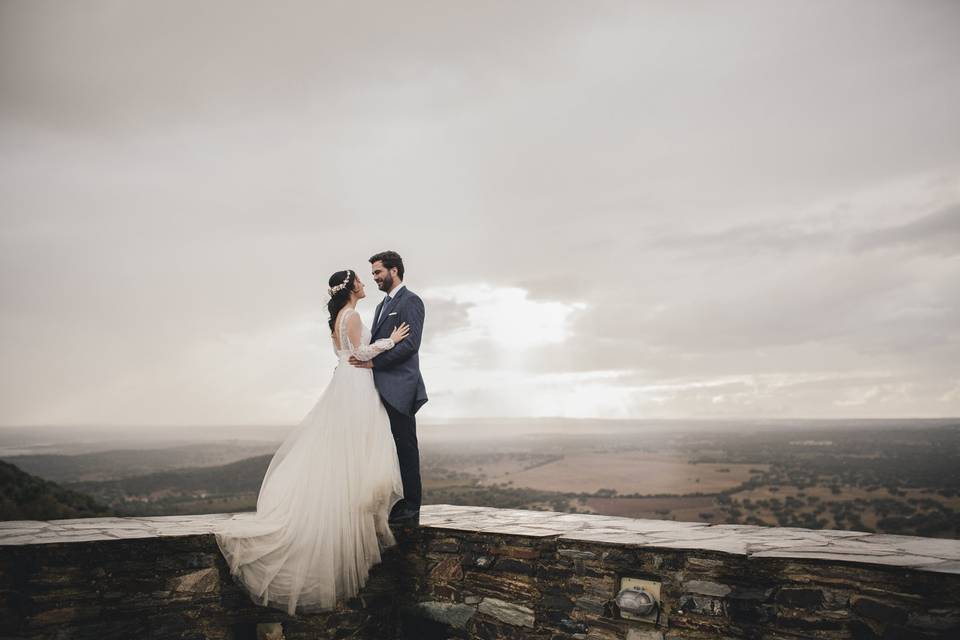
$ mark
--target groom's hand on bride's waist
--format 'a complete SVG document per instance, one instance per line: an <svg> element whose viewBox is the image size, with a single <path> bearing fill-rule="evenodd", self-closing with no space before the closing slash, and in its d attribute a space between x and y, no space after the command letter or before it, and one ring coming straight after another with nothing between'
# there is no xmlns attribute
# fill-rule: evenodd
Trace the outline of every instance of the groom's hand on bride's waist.
<svg viewBox="0 0 960 640"><path fill-rule="evenodd" d="M363 361L358 359L354 356L349 357L349 363L354 366L361 368L366 368L373 369L373 360Z"/></svg>

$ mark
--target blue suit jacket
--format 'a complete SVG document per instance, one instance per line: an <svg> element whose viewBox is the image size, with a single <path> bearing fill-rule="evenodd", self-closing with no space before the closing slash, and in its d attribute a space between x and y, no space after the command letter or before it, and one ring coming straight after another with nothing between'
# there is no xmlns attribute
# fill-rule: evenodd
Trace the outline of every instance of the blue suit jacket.
<svg viewBox="0 0 960 640"><path fill-rule="evenodd" d="M418 351L421 343L425 312L422 300L404 285L381 312L382 302L377 307L375 315L376 322L371 332L371 342L388 337L395 327L406 321L410 329L408 336L393 348L373 358L373 374L376 387L383 400L401 413L413 416L428 399L423 379L419 369Z"/></svg>

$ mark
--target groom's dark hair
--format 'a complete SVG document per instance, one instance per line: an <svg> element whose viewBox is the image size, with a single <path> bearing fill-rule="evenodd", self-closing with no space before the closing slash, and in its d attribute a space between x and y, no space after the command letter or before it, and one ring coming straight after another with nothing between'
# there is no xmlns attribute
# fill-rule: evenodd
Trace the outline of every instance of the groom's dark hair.
<svg viewBox="0 0 960 640"><path fill-rule="evenodd" d="M385 251L376 254L369 258L370 265L378 261L382 262L384 268L389 271L389 269L396 267L398 276L400 280L403 280L404 274L404 268L403 261L400 255L394 251Z"/></svg>

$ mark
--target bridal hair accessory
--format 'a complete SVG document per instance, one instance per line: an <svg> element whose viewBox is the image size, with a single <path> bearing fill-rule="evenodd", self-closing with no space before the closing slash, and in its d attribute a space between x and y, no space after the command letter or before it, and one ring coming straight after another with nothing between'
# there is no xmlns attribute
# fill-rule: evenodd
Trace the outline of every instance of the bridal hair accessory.
<svg viewBox="0 0 960 640"><path fill-rule="evenodd" d="M328 294L332 297L341 290L345 288L351 276L351 270L346 271L347 274L343 282L331 288L328 288Z"/></svg>

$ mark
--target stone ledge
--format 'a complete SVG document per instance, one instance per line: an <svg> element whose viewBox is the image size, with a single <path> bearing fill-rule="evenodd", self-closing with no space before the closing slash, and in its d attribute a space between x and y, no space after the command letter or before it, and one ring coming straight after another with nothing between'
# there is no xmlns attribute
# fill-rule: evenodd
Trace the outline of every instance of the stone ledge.
<svg viewBox="0 0 960 640"><path fill-rule="evenodd" d="M211 533L216 525L235 514L133 518L104 518L0 523L0 636L22 640L123 638L233 640L271 637L286 640L355 638L359 640L755 640L760 638L832 640L906 638L949 640L960 637L960 545L958 541L846 532L646 520L589 515L430 504L422 510L420 527L398 532L398 546L386 552L361 593L329 612L288 614L256 605L233 580ZM614 601L625 579L647 581L658 594L657 620L633 621L621 617Z"/></svg>
<svg viewBox="0 0 960 640"><path fill-rule="evenodd" d="M896 567L943 573L960 574L960 540L941 539L835 530L813 530L800 528L713 524L591 515L446 505L429 505L421 517L421 525L433 528L539 537L557 537L559 542L578 541L628 547L657 547L670 549L713 551L752 558L775 558L815 559Z"/></svg>
<svg viewBox="0 0 960 640"><path fill-rule="evenodd" d="M960 540L927 538L848 531L738 525L715 525L700 523L636 519L610 516L449 505L425 505L421 512L421 528L557 539L559 545L576 541L633 548L654 547L667 549L712 551L751 558L809 559L869 565L878 565L941 573L960 574ZM217 523L236 514L207 514L192 516L168 516L125 518L95 518L40 521L0 521L0 546L100 541L210 534ZM240 516L253 517L251 512Z"/></svg>

